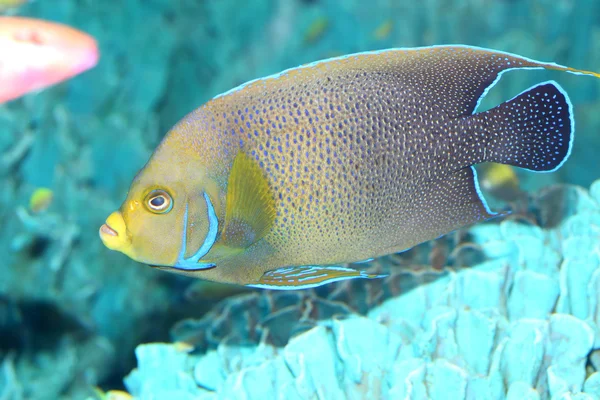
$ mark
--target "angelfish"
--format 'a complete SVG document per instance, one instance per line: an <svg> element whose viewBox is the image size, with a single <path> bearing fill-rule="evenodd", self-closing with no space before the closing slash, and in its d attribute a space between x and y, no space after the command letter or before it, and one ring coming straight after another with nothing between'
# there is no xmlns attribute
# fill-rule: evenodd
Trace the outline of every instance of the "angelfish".
<svg viewBox="0 0 600 400"><path fill-rule="evenodd" d="M111 214L99 232L106 247L122 252L135 260L168 271L215 281L272 289L299 289L344 279L377 277L344 265L400 251L460 228L500 215L490 211L479 189L474 163L495 162L544 173L557 170L569 157L574 137L573 110L567 95L555 81L541 83L488 111L476 113L479 102L505 71L513 69L542 68L600 77L595 73L538 61L503 52L464 46L440 46L410 49L395 49L355 54L312 63L244 84L216 97L182 119L168 133L135 179L120 210Z"/></svg>

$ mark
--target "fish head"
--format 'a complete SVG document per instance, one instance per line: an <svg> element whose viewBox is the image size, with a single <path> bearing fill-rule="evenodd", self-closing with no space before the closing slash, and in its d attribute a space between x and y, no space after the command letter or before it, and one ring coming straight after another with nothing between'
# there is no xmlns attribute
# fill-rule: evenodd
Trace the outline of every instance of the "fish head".
<svg viewBox="0 0 600 400"><path fill-rule="evenodd" d="M215 208L218 192L216 185L208 176L206 167L198 157L186 157L190 150L185 148L174 149L167 143L162 143L146 165L133 180L126 198L119 210L112 213L101 227L99 232L101 240L110 249L122 252L134 260L154 266L164 266L171 267L191 258L195 258L195 264L211 248L215 241L218 224Z"/></svg>

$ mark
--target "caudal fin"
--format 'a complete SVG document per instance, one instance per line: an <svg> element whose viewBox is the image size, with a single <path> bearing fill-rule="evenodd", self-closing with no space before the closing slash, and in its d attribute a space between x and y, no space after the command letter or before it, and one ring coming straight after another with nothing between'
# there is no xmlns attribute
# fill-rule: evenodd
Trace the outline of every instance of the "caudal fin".
<svg viewBox="0 0 600 400"><path fill-rule="evenodd" d="M483 160L505 164L540 172L549 172L557 170L566 161L570 154L574 137L574 124L572 106L565 91L555 81L549 81L535 86L523 92L514 98L490 110L473 116L474 121L484 125L488 139L484 154Z"/></svg>

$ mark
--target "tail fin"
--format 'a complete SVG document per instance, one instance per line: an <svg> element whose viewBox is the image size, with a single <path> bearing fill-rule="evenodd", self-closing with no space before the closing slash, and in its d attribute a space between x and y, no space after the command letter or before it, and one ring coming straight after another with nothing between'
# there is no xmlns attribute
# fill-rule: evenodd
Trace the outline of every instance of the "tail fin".
<svg viewBox="0 0 600 400"><path fill-rule="evenodd" d="M551 172L560 168L570 155L574 136L574 124L572 106L566 93L555 81L549 81L535 86L523 92L514 98L490 110L473 116L475 120L485 126L489 136L483 161L497 162L540 172Z"/></svg>

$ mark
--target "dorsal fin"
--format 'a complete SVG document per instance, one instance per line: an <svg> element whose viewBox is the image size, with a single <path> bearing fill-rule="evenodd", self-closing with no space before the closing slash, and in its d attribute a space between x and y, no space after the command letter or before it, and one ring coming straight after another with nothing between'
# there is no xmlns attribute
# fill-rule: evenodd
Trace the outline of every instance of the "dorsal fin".
<svg viewBox="0 0 600 400"><path fill-rule="evenodd" d="M542 62L509 53L465 45L442 45L436 46L409 48L396 48L351 54L319 61L286 70L274 75L248 82L217 97L223 97L242 90L257 94L264 92L267 81L271 90L287 87L305 79L311 80L328 79L343 79L345 83L351 83L359 85L372 83L373 75L383 80L390 91L401 90L405 102L404 107L416 107L422 116L425 111L437 116L441 110L450 117L454 118L473 114L481 100L487 92L499 79L503 72L514 69L547 69L600 77L597 73L580 70L552 63ZM371 76L366 83L362 81L363 76Z"/></svg>
<svg viewBox="0 0 600 400"><path fill-rule="evenodd" d="M219 247L227 248L226 253L239 249L244 249L264 237L272 226L276 215L275 202L268 182L262 170L255 160L251 158L241 151L234 160L228 182L226 204L225 221Z"/></svg>
<svg viewBox="0 0 600 400"><path fill-rule="evenodd" d="M451 117L470 115L474 113L480 101L499 79L503 72L514 69L538 69L542 68L600 77L597 73L579 70L552 63L545 63L508 53L475 47L457 45L455 46L436 46L404 50L398 49L389 50L391 63L400 66L398 73L404 86L409 83L411 89L422 95L420 101L430 102L440 108ZM401 53L393 55L395 51ZM407 80L401 78L405 76Z"/></svg>

